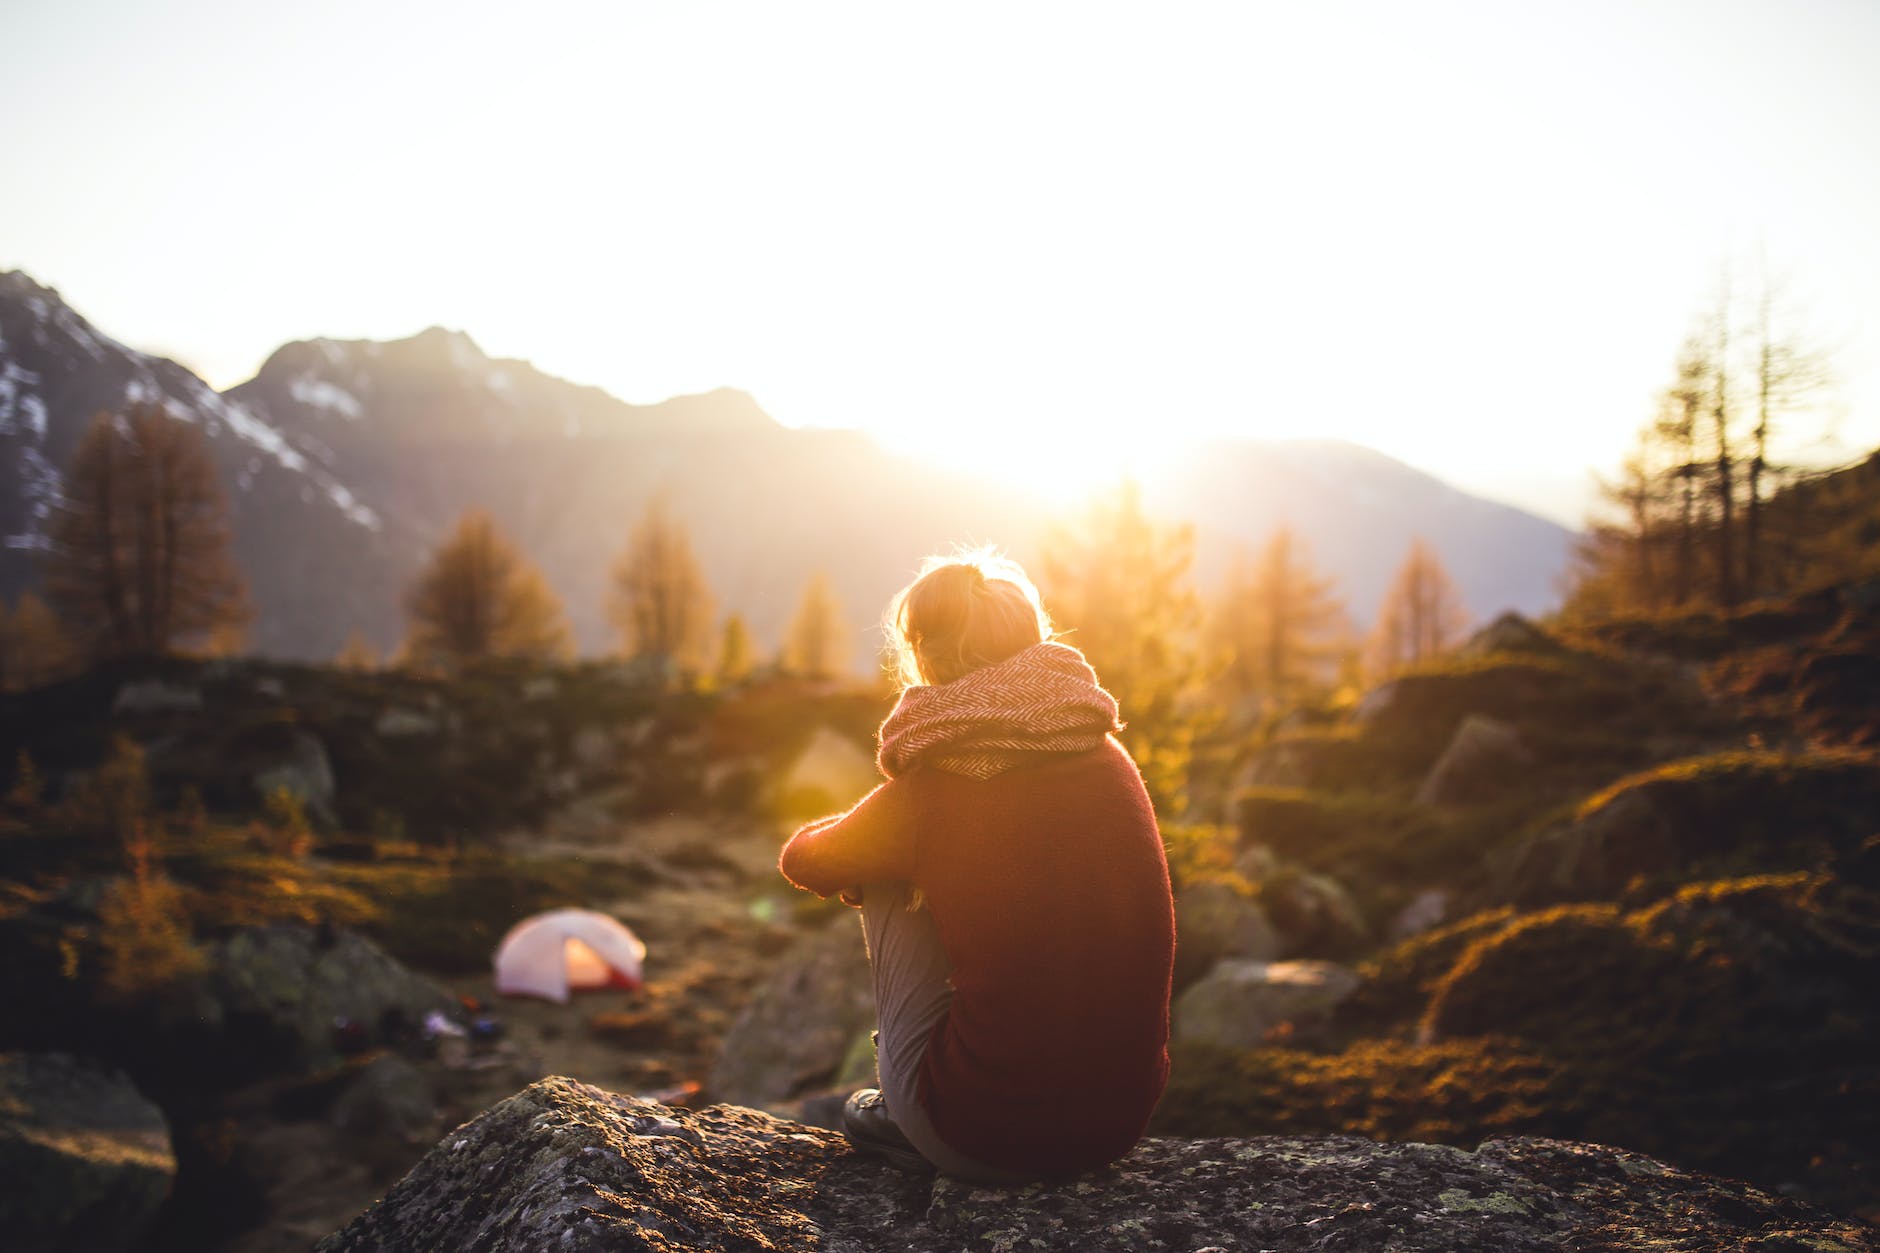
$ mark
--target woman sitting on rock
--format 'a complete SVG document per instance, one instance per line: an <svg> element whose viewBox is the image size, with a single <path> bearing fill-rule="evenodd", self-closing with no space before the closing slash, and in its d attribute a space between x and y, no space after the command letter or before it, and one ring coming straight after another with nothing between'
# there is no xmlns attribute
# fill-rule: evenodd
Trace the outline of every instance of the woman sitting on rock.
<svg viewBox="0 0 1880 1253"><path fill-rule="evenodd" d="M859 906L876 989L879 1088L859 1091L846 1103L843 1128L855 1146L901 1164L979 1181L1008 1182L1077 1174L1115 1161L1138 1141L1165 1084L1174 927L1168 872L1154 814L1138 770L1116 739L1118 705L1077 650L1056 641L1036 589L1017 564L987 552L935 559L891 602L887 625L905 690L880 731L879 766L887 780L847 813L804 826L783 849L780 871L797 886Z"/></svg>

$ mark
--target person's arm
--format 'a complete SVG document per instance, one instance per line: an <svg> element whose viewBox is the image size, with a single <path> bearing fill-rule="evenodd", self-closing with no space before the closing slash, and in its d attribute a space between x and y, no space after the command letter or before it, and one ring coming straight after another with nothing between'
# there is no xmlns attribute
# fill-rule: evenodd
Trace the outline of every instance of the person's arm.
<svg viewBox="0 0 1880 1253"><path fill-rule="evenodd" d="M800 829L783 848L779 870L793 884L824 897L872 882L912 880L914 869L914 829L906 784L891 780L876 788L846 813L814 822Z"/></svg>

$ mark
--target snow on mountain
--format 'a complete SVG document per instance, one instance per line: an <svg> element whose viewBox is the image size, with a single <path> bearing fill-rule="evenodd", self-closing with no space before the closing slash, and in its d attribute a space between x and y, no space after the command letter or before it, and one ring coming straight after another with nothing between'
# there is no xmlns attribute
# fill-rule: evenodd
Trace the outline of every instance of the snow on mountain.
<svg viewBox="0 0 1880 1253"><path fill-rule="evenodd" d="M58 489L58 474L92 414L142 397L204 426L230 491L237 550L258 612L250 646L279 656L330 658L355 628L388 650L402 634L404 594L416 572L466 508L487 508L561 594L582 648L603 651L618 642L605 610L610 565L644 507L662 495L688 531L722 611L738 610L761 641L777 642L809 576L826 571L852 625L855 664L867 665L880 606L925 555L963 541L1000 543L1022 560L1034 560L1053 515L1042 502L1012 487L899 459L856 432L783 429L747 393L727 388L643 406L541 372L526 361L490 358L467 333L437 328L391 342L315 339L282 345L250 380L220 395L177 363L133 351L98 333L50 290L17 273L0 275L0 592L13 595L34 579L32 557ZM1552 522L1468 495L1367 448L1310 441L1225 443L1199 451L1144 487L1146 502L1163 518L1197 524L1197 580L1209 592L1235 546L1257 545L1276 524L1292 525L1360 621L1368 618L1413 535L1436 547L1476 615L1547 607L1571 537Z"/></svg>

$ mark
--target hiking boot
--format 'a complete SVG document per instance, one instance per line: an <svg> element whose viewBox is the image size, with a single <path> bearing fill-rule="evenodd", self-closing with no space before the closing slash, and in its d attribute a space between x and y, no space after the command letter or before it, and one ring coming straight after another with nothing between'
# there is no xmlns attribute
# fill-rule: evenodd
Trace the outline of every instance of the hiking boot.
<svg viewBox="0 0 1880 1253"><path fill-rule="evenodd" d="M935 1168L911 1144L891 1117L881 1092L873 1087L856 1091L844 1104L841 1129L856 1151L880 1157L898 1169L911 1173L932 1173Z"/></svg>

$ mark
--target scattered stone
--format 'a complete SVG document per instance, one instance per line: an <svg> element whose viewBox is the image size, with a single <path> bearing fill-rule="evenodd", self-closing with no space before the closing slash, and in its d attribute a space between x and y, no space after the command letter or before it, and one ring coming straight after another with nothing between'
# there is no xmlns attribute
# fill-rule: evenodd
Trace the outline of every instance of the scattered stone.
<svg viewBox="0 0 1880 1253"><path fill-rule="evenodd" d="M438 1114L436 1098L430 1082L421 1070L396 1054L383 1054L364 1066L336 1099L330 1113L331 1122L350 1135L366 1139L390 1139L412 1144L422 1144L436 1129Z"/></svg>
<svg viewBox="0 0 1880 1253"><path fill-rule="evenodd" d="M93 1068L66 1054L0 1054L0 1214L0 1242L16 1253L64 1253L67 1249L109 1252L134 1248L166 1199L177 1169L169 1129L161 1111L118 1072Z"/></svg>
<svg viewBox="0 0 1880 1253"><path fill-rule="evenodd" d="M580 728L572 739L571 750L576 763L584 770L591 772L619 763L620 753L612 735L602 727L588 725Z"/></svg>
<svg viewBox="0 0 1880 1253"><path fill-rule="evenodd" d="M820 794L828 798L831 811L843 809L859 800L881 781L873 756L852 740L826 725L817 728L804 748L785 772L778 786L780 796Z"/></svg>
<svg viewBox="0 0 1880 1253"><path fill-rule="evenodd" d="M415 736L435 736L440 730L439 721L434 715L402 707L393 707L385 710L378 718L375 724L376 735L385 738L399 738Z"/></svg>
<svg viewBox="0 0 1880 1253"><path fill-rule="evenodd" d="M312 813L329 823L334 821L336 785L330 761L324 746L316 735L297 729L291 735L285 748L268 764L255 770L250 778L258 796L264 800L277 791L284 790L294 796Z"/></svg>
<svg viewBox="0 0 1880 1253"><path fill-rule="evenodd" d="M113 715L179 712L201 710L203 703L201 687L182 684L173 684L160 678L128 682L120 688L114 700L112 710Z"/></svg>
<svg viewBox="0 0 1880 1253"><path fill-rule="evenodd" d="M1502 792L1521 783L1524 769L1532 765L1534 760L1515 728L1497 719L1471 714L1458 726L1445 751L1427 774L1412 802L1420 806L1442 807L1472 803Z"/></svg>
<svg viewBox="0 0 1880 1253"><path fill-rule="evenodd" d="M267 1069L318 1069L338 1062L343 1049L393 1043L417 1033L429 1013L440 1013L454 1020L461 1008L448 992L404 967L370 941L349 931L288 925L241 930L211 948L208 975L197 984L186 1013L199 1024L213 1030L246 1030L259 1034L258 1047L273 1050Z"/></svg>
<svg viewBox="0 0 1880 1253"><path fill-rule="evenodd" d="M1417 893L1394 917L1388 929L1389 940L1395 943L1430 930L1444 921L1450 909L1451 897L1447 889L1431 888Z"/></svg>
<svg viewBox="0 0 1880 1253"><path fill-rule="evenodd" d="M1547 1253L1564 1248L1615 1250L1806 1249L1859 1253L1880 1248L1872 1228L1734 1181L1689 1173L1633 1153L1560 1140L1492 1140L1473 1152L1429 1144L1388 1144L1344 1136L1145 1141L1114 1167L1065 1181L1000 1189L907 1174L852 1150L839 1134L740 1108L674 1109L554 1077L529 1087L448 1134L383 1200L318 1246L318 1253L356 1253L396 1248L553 1249L567 1253L779 1249L841 1253L1072 1249L1085 1253L1238 1249L1294 1253L1386 1249L1407 1253Z"/></svg>
<svg viewBox="0 0 1880 1253"><path fill-rule="evenodd" d="M1174 984L1178 989L1188 986L1224 958L1271 960L1279 955L1278 937L1262 906L1227 883L1203 882L1186 888L1175 901L1176 941Z"/></svg>
<svg viewBox="0 0 1880 1253"><path fill-rule="evenodd" d="M1509 610L1471 636L1457 651L1461 656L1481 656L1497 652L1549 655L1566 651L1565 647L1552 636L1521 614Z"/></svg>
<svg viewBox="0 0 1880 1253"><path fill-rule="evenodd" d="M1253 845L1238 858L1235 868L1258 887L1258 898L1278 938L1278 956L1285 958L1305 956L1345 957L1362 950L1371 940L1370 926L1348 891L1336 879L1280 860L1262 846Z"/></svg>
<svg viewBox="0 0 1880 1253"><path fill-rule="evenodd" d="M748 1105L777 1105L833 1082L857 1033L874 1026L873 986L857 912L846 911L828 927L801 939L782 955L772 976L758 991L728 1032L707 1087L712 1098Z"/></svg>
<svg viewBox="0 0 1880 1253"><path fill-rule="evenodd" d="M1337 963L1314 961L1278 962L1226 960L1175 999L1172 1020L1172 1037L1177 1040L1205 1042L1231 1048L1256 1048L1274 1028L1287 1023L1309 1027L1320 1023L1359 986L1359 976Z"/></svg>

